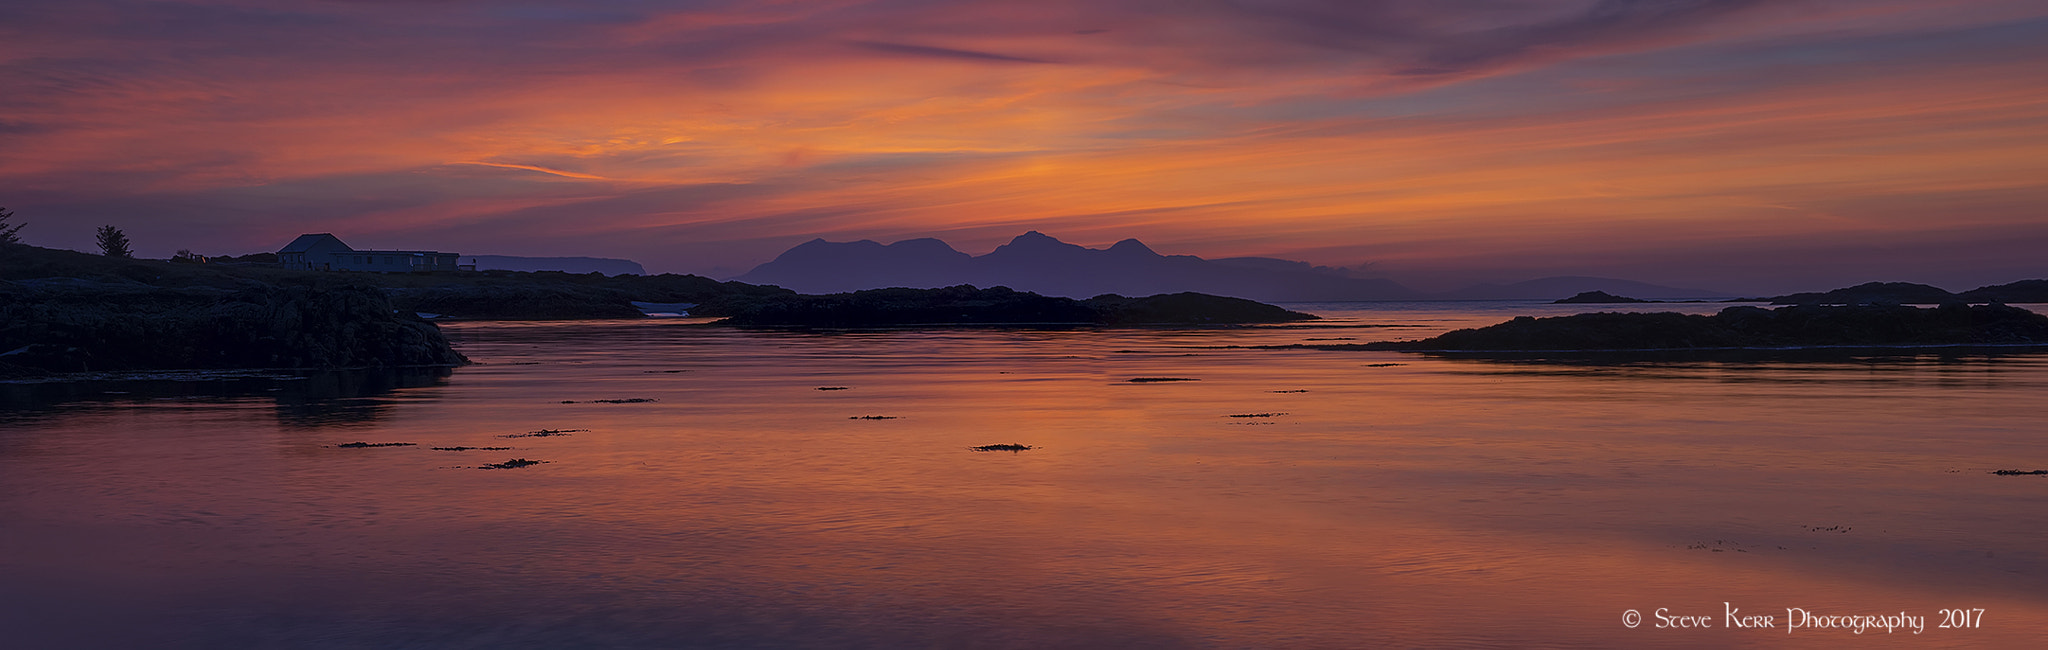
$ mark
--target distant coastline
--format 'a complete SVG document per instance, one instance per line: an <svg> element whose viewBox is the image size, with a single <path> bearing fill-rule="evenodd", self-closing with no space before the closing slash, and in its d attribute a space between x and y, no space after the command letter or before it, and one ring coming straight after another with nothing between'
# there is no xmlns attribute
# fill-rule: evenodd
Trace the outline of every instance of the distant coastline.
<svg viewBox="0 0 2048 650"><path fill-rule="evenodd" d="M0 376L19 377L94 370L398 367L465 364L433 322L440 319L517 320L635 319L647 317L640 304L720 319L718 325L753 328L845 328L982 326L1130 327L1234 326L1311 320L1317 317L1250 300L1187 292L1137 297L1106 295L1080 300L996 287L895 288L821 295L687 275L648 276L497 271L440 271L425 273L350 273L125 259L7 244L0 270ZM1665 313L1598 313L1538 319L1525 317L1488 327L1450 332L1430 339L1327 347L1414 351L1675 350L1852 346L2048 346L2048 318L2001 302L2048 301L2048 280L2027 280L1955 294L1924 285L1873 283L1827 292L1779 296L1768 300L1799 305L1776 310L1737 306L1708 317ZM1599 293L1576 296L1563 302L1647 301ZM1925 310L1896 303L1935 300L1943 306Z"/></svg>
<svg viewBox="0 0 2048 650"><path fill-rule="evenodd" d="M692 315L721 317L723 324L741 327L869 327L950 325L1177 326L1286 322L1316 317L1248 300L1191 294L1142 297L1102 296L1082 301L993 288L896 289L825 296L802 295L786 289L682 275L649 276L497 271L447 271L381 274L281 269L254 265L208 265L109 257L9 244L0 256L0 378L23 378L70 372L187 369L320 369L459 365L466 362L427 316L489 320L559 320L645 318L637 303L686 308Z"/></svg>

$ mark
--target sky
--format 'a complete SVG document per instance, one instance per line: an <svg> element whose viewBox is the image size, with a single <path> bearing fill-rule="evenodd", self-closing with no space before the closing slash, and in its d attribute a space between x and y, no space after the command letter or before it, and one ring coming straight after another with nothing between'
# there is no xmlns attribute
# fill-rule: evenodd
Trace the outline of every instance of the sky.
<svg viewBox="0 0 2048 650"><path fill-rule="evenodd" d="M142 257L272 251L302 232L332 232L359 248L632 258L652 271L734 276L803 241L936 237L978 255L1029 229L1095 248L1134 236L1165 254L1278 257L1360 269L1425 287L1586 274L1736 292L1808 291L1874 280L1927 282L1955 289L2048 276L2048 6L2038 0L759 0L755 1L15 0L0 5L0 206L15 211L26 243L90 251L95 226L122 227Z"/></svg>

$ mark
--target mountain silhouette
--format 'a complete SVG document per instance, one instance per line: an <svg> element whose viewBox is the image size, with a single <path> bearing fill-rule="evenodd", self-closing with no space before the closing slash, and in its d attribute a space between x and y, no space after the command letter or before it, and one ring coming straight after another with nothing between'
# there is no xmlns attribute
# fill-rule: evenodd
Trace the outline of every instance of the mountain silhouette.
<svg viewBox="0 0 2048 650"><path fill-rule="evenodd" d="M751 284L771 284L805 293L837 293L884 287L933 288L967 284L983 287L1001 286L1052 296L1087 298L1105 294L1132 296L1195 292L1270 302L1401 300L1422 298L1418 292L1388 280L1350 277L1302 263L1268 258L1205 259L1187 255L1161 255L1136 239L1125 239L1106 249L1092 249L1060 241L1032 230L980 257L963 253L934 238L912 239L885 245L869 240L842 243L813 239L734 279Z"/></svg>
<svg viewBox="0 0 2048 650"><path fill-rule="evenodd" d="M869 240L836 243L817 238L787 250L775 259L733 279L746 283L775 285L808 294L838 293L888 287L935 288L967 284L983 287L1001 286L1052 296L1087 298L1109 293L1136 297L1189 291L1269 302L1312 302L1424 300L1553 300L1591 291L1661 300L1727 298L1729 294L1709 290L1671 287L1619 279L1577 276L1549 277L1507 284L1483 283L1444 293L1423 293L1386 279L1359 277L1347 269L1315 266L1306 262L1264 257L1203 258L1187 255L1161 255L1137 239L1124 239L1105 249L1090 249L1030 230L983 256L968 255L934 238L911 239L885 245Z"/></svg>

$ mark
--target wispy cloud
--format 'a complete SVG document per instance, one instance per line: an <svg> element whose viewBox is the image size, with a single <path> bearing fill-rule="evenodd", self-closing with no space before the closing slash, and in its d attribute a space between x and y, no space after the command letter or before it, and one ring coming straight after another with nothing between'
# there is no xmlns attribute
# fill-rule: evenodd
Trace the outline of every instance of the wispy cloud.
<svg viewBox="0 0 2048 650"><path fill-rule="evenodd" d="M43 214L30 241L87 246L89 222L162 219L162 229L132 226L143 252L200 247L177 236L254 243L274 230L362 228L395 238L469 237L506 252L631 255L660 270L747 266L811 236L885 239L943 232L965 249L992 247L1022 227L1149 241L1162 249L1210 255L1293 254L1346 265L1367 257L1426 268L1478 262L1559 267L1558 250L1602 259L1596 248L1685 253L1738 246L1739 234L1813 240L1881 232L1904 243L1958 223L1983 233L2036 222L2048 163L2048 90L2018 81L2048 75L2048 6L2021 0L1378 0L1032 0L822 0L795 2L318 2L76 0L0 4L0 184L9 208ZM1916 219L1896 206L1937 204L1957 207Z"/></svg>
<svg viewBox="0 0 2048 650"><path fill-rule="evenodd" d="M872 51L917 57L927 57L976 61L989 61L1007 63L1022 63L1045 64L1054 62L1049 60L958 49L919 45L868 41L856 41L851 44Z"/></svg>
<svg viewBox="0 0 2048 650"><path fill-rule="evenodd" d="M460 161L448 163L454 165L473 165L532 171L567 178L589 180L611 180L600 176L560 170L530 165L484 162L478 161Z"/></svg>

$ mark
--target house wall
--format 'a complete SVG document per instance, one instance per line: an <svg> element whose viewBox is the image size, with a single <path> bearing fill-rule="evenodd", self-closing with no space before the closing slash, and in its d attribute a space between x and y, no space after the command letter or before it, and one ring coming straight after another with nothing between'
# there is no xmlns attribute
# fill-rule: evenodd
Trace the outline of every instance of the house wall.
<svg viewBox="0 0 2048 650"><path fill-rule="evenodd" d="M459 254L422 251L347 251L328 253L324 262L314 267L326 270L375 272L455 271Z"/></svg>
<svg viewBox="0 0 2048 650"><path fill-rule="evenodd" d="M324 236L300 252L279 252L279 265L289 268L336 271L385 272L458 271L459 254L430 251L378 251L374 250L356 251L332 236Z"/></svg>
<svg viewBox="0 0 2048 650"><path fill-rule="evenodd" d="M329 254L352 251L347 245L333 239L329 239L317 242L307 250L302 252L279 253L279 264L287 268L312 269L319 269L321 265L330 262Z"/></svg>

